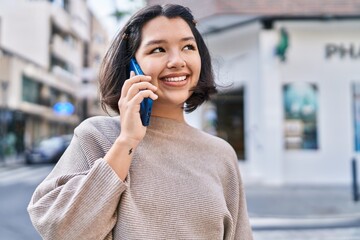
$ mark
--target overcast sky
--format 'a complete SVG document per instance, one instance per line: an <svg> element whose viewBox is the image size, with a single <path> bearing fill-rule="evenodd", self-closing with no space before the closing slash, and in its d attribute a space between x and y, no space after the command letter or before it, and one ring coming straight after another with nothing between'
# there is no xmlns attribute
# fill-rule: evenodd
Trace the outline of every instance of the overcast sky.
<svg viewBox="0 0 360 240"><path fill-rule="evenodd" d="M118 24L115 19L115 18L110 15L115 11L116 7L120 10L129 11L133 12L145 5L144 0L87 0L88 4L94 13L104 25L108 31L111 39L121 26L125 24L129 17L123 18Z"/></svg>

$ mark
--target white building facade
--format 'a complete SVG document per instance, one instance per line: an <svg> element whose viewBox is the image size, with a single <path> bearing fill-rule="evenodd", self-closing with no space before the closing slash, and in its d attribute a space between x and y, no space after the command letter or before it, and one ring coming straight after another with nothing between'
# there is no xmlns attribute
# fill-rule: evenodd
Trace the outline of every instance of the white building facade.
<svg viewBox="0 0 360 240"><path fill-rule="evenodd" d="M55 135L72 133L74 128L81 120L84 112L89 114L93 112L83 109L84 101L89 102L88 107L95 107L92 105L98 98L96 75L103 55L108 43L107 34L90 12L85 0L43 0L39 1L19 0L2 0L0 4L0 80L2 85L1 94L0 110L1 140L2 146L6 145L3 155L10 155L14 152L22 152L40 139ZM100 112L93 109L94 114ZM10 143L8 139L16 139ZM84 92L85 88L91 90Z"/></svg>
<svg viewBox="0 0 360 240"><path fill-rule="evenodd" d="M351 184L351 160L357 157L359 149L359 134L360 44L359 19L273 19L269 23L260 18L221 28L221 31L206 31L206 22L198 28L203 27L204 36L214 61L214 69L221 92L212 103L211 111L216 112L215 133L229 141L238 153L245 182L254 182L268 184ZM199 112L187 117L192 124L206 130L209 118L209 105L202 107ZM287 45L283 55L285 59L281 59L281 55L278 50L283 44Z"/></svg>

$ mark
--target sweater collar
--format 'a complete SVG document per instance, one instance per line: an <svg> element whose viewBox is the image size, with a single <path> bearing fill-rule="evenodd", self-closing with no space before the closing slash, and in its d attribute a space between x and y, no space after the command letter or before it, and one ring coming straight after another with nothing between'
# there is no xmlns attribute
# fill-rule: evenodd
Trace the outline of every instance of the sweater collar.
<svg viewBox="0 0 360 240"><path fill-rule="evenodd" d="M180 122L173 119L152 116L150 120L150 123L148 127L148 130L153 130L171 134L175 133L179 133L179 131L183 131L188 130L192 127L185 122Z"/></svg>

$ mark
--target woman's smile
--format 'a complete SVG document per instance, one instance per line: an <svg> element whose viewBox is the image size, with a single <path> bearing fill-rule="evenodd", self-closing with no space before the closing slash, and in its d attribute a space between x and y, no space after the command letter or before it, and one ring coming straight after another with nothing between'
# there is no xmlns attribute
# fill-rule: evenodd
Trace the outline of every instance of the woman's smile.
<svg viewBox="0 0 360 240"><path fill-rule="evenodd" d="M183 87L187 85L189 81L188 74L171 74L164 77L161 77L160 80L163 85L170 87Z"/></svg>
<svg viewBox="0 0 360 240"><path fill-rule="evenodd" d="M166 82L180 82L186 80L186 76L182 76L180 77L169 77L162 79Z"/></svg>

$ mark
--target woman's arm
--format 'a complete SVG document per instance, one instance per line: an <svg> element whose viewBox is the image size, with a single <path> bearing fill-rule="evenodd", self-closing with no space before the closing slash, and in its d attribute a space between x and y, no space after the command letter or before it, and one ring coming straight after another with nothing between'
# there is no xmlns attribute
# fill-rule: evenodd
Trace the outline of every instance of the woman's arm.
<svg viewBox="0 0 360 240"><path fill-rule="evenodd" d="M132 153L145 135L146 127L142 126L139 112L141 103L144 98L149 97L156 101L157 95L153 93L158 88L150 83L151 77L140 75L136 77L132 71L130 79L123 84L121 96L118 103L121 121L121 134L118 130L120 123L118 119L113 121L105 121L104 118L97 121L91 120L84 121L75 131L74 137L70 145L54 169L44 181L37 188L28 207L29 214L35 227L44 239L104 239L115 225L117 220L116 209L120 200L120 195L127 187L126 180L132 159Z"/></svg>
<svg viewBox="0 0 360 240"><path fill-rule="evenodd" d="M236 218L236 224L235 235L233 239L246 240L252 240L253 238L252 229L250 224L247 210L247 206L245 196L244 188L240 179L239 193L238 206L238 212Z"/></svg>
<svg viewBox="0 0 360 240"><path fill-rule="evenodd" d="M233 225L232 232L227 234L227 239L246 240L252 240L253 238L252 230L248 216L246 200L245 195L244 188L238 164L238 160L235 153L232 149L226 152L231 152L233 156L230 159L227 172L228 173L225 182L226 182L226 186L224 190L227 204L229 210L233 219Z"/></svg>
<svg viewBox="0 0 360 240"><path fill-rule="evenodd" d="M131 164L132 154L145 135L146 131L146 127L142 125L140 117L140 103L146 98L150 98L155 101L158 97L154 92L158 88L150 83L152 77L141 75L135 76L134 72L132 71L128 80L126 80L121 90L121 96L118 102L118 106L120 114L122 131L111 148L107 153L104 158L107 162L114 170L116 172L120 179L124 180L126 177Z"/></svg>
<svg viewBox="0 0 360 240"><path fill-rule="evenodd" d="M112 144L95 126L86 121L75 130L75 134L70 145L54 169L44 181L37 187L29 204L28 209L33 224L40 234L45 239L103 239L110 233L116 222L116 211L120 198L122 192L127 188L127 184L120 180L118 176L105 160L101 158Z"/></svg>

